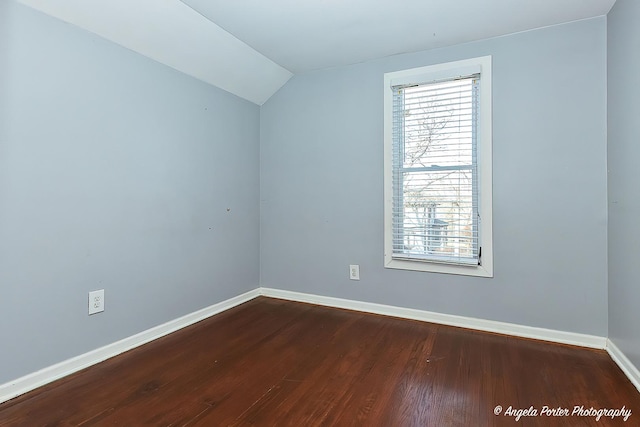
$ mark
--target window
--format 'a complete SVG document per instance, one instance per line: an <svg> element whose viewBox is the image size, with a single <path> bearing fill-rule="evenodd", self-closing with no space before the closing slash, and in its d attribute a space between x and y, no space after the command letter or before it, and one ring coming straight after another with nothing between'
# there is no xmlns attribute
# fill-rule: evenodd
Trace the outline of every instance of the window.
<svg viewBox="0 0 640 427"><path fill-rule="evenodd" d="M491 56L389 73L385 74L385 130L384 141L385 157L385 267L392 268L488 277L493 277L492 242L492 191L491 74Z"/></svg>

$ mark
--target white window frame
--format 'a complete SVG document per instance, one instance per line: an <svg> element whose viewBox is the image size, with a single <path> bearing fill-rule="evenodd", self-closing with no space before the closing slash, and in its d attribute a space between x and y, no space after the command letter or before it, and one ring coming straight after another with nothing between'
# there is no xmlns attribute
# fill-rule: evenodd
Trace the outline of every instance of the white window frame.
<svg viewBox="0 0 640 427"><path fill-rule="evenodd" d="M384 264L385 268L485 277L493 277L492 191L492 96L491 55L470 59L386 73L384 75ZM479 224L479 245L481 249L480 264L471 266L447 264L423 260L393 259L393 236L392 232L393 216L393 198L394 194L392 165L393 155L393 95L392 86L414 84L422 84L474 74L480 72L478 139L477 145L478 167L478 183L479 203L478 210L481 220Z"/></svg>

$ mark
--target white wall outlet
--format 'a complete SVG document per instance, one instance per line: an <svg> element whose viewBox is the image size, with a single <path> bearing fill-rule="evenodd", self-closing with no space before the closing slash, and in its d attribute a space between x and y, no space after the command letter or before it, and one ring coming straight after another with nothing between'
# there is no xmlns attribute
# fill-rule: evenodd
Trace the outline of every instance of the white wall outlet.
<svg viewBox="0 0 640 427"><path fill-rule="evenodd" d="M359 265L350 265L349 267L350 273L349 271L349 276L350 280L360 280L360 278Z"/></svg>
<svg viewBox="0 0 640 427"><path fill-rule="evenodd" d="M88 303L88 314L90 315L104 311L104 289L98 290L89 292Z"/></svg>

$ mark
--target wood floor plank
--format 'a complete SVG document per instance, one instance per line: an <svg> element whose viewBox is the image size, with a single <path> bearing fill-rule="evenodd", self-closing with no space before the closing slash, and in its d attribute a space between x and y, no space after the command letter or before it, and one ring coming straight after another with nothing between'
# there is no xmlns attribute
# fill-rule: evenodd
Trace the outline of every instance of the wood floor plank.
<svg viewBox="0 0 640 427"><path fill-rule="evenodd" d="M605 352L395 318L348 311L261 297L218 315L0 405L0 426L247 426L487 426L640 425L640 394ZM509 408L522 410L532 407L539 412L545 405L550 408L619 409L625 407L633 412L628 420L589 416L550 417L542 414L516 419L503 413ZM503 406L500 416L493 413L497 405Z"/></svg>

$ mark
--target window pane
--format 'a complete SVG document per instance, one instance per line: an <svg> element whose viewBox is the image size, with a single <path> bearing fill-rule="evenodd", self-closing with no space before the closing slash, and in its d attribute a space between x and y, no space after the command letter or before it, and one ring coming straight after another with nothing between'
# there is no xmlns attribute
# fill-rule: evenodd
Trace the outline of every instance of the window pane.
<svg viewBox="0 0 640 427"><path fill-rule="evenodd" d="M472 170L462 170L427 172L408 172L403 174L403 197L400 215L398 225L403 231L401 245L406 253L417 255L442 255L460 257L474 257L474 228L472 198Z"/></svg>
<svg viewBox="0 0 640 427"><path fill-rule="evenodd" d="M404 91L403 122L404 144L404 162L403 167L408 168L413 167L463 165L472 165L473 110L472 93L473 79L466 79L407 88Z"/></svg>

